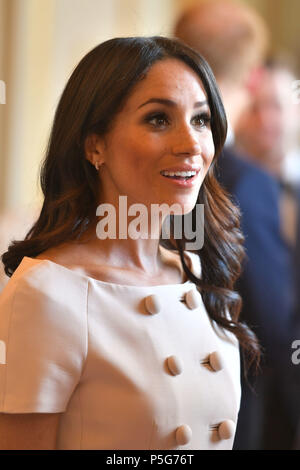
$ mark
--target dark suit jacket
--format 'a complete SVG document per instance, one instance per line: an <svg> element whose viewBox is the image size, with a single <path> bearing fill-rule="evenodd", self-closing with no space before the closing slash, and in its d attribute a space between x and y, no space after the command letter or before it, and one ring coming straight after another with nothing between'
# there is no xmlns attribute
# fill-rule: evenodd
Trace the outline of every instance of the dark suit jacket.
<svg viewBox="0 0 300 470"><path fill-rule="evenodd" d="M282 360L283 350L287 353L286 346L290 338L290 324L294 309L294 294L293 290L291 258L289 248L282 238L280 231L279 208L280 185L269 175L241 157L231 148L225 148L219 159L217 170L218 180L233 197L234 202L238 204L242 213L241 222L241 227L245 237L245 248L247 257L243 266L243 272L236 286L242 297L243 303L241 318L253 328L265 349L266 360L270 359L272 363Z"/></svg>
<svg viewBox="0 0 300 470"><path fill-rule="evenodd" d="M292 322L295 306L292 259L290 249L283 239L280 230L279 208L280 186L272 177L241 157L231 148L225 148L219 160L217 168L217 176L220 182L230 194L241 210L241 227L245 237L245 248L247 257L243 265L243 272L236 286L243 300L241 317L254 331L258 337L264 350L262 374L256 380L256 395L242 379L242 399L234 449L290 449L293 445L300 399L297 398L297 372L291 362L291 341L293 337Z"/></svg>

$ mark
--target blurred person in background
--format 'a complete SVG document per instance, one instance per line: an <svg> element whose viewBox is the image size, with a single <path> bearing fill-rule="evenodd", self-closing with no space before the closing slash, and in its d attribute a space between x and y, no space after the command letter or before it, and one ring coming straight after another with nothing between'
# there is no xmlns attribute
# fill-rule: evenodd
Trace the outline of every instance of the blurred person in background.
<svg viewBox="0 0 300 470"><path fill-rule="evenodd" d="M292 84L296 80L296 76L291 67L283 62L270 59L261 69L255 85L252 90L252 96L249 105L243 113L236 127L236 145L244 156L268 172L280 183L280 218L282 235L292 251L298 251L299 236L300 196L300 148L299 144L300 124L300 104L296 104L293 99Z"/></svg>
<svg viewBox="0 0 300 470"><path fill-rule="evenodd" d="M204 56L212 67L218 81L231 128L227 140L227 144L219 161L218 170L219 180L239 205L242 213L242 229L244 233L247 258L244 264L243 274L236 286L243 299L242 318L252 327L259 338L264 352L264 359L261 374L256 378L250 376L250 385L242 378L242 400L235 442L234 449L288 449L293 447L295 436L295 419L291 420L286 401L290 400L289 406L298 414L297 404L294 405L294 385L287 382L286 370L290 368L291 321L295 309L292 278L292 266L288 246L281 233L279 214L279 203L280 189L275 179L265 171L243 157L234 145L234 134L240 118L250 101L252 90L259 77L258 70L264 60L268 47L269 33L262 19L246 5L227 0L212 0L200 2L182 14L175 27L175 35ZM288 397L281 395L282 386L287 393Z"/></svg>
<svg viewBox="0 0 300 470"><path fill-rule="evenodd" d="M253 87L251 100L248 107L243 112L236 127L236 144L242 152L258 165L283 182L296 186L300 183L300 104L296 104L293 99L293 84L296 79L296 75L289 64L275 59L269 59L258 73L256 83Z"/></svg>
<svg viewBox="0 0 300 470"><path fill-rule="evenodd" d="M294 263L294 282L296 301L296 313L294 319L294 339L300 339L300 298L299 294L300 280L300 149L299 145L300 123L300 105L294 102L292 92L292 85L296 79L296 75L292 67L287 63L274 59L266 62L260 73L256 85L253 89L251 101L241 117L236 130L236 144L245 155L272 175L278 180L281 189L280 194L280 220L282 234L290 249L291 258ZM284 372L289 375L289 382L294 385L288 392L284 386L281 395L287 395L285 402L290 415L290 419L296 426L299 421L299 412L295 414L294 403L299 402L300 390L300 374L295 364ZM300 448L299 436L294 447ZM294 400L290 400L290 393L294 393Z"/></svg>

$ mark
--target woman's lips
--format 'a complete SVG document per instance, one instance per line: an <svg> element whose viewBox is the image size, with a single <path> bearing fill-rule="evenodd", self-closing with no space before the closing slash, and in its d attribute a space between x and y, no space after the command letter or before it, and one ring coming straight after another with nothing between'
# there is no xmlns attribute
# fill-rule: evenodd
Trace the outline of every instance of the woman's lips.
<svg viewBox="0 0 300 470"><path fill-rule="evenodd" d="M180 187L184 187L186 188L193 187L196 182L197 182L197 178L199 173L199 170L195 175L188 178L181 177L175 176L169 176L161 175L164 179L169 181L171 184L175 184Z"/></svg>

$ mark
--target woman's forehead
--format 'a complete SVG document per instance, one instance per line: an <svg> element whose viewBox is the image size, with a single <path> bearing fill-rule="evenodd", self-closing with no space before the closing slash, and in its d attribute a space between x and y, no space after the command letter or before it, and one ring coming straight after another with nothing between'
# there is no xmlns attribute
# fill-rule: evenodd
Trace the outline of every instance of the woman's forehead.
<svg viewBox="0 0 300 470"><path fill-rule="evenodd" d="M139 81L132 91L128 98L131 102L140 100L150 98L154 95L159 98L161 97L179 100L203 101L207 98L205 89L201 80L197 73L186 64L178 59L168 58L156 62L149 68L143 79Z"/></svg>

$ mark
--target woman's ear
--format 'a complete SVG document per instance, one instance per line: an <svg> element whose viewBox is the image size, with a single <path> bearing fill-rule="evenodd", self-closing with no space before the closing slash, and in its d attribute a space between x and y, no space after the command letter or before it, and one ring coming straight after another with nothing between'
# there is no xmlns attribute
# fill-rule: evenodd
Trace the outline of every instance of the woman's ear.
<svg viewBox="0 0 300 470"><path fill-rule="evenodd" d="M91 134L87 136L87 137L84 144L85 154L86 158L90 161L90 163L98 169L100 165L102 165L104 162L103 152L104 148L104 144L103 140L99 135L95 134Z"/></svg>

